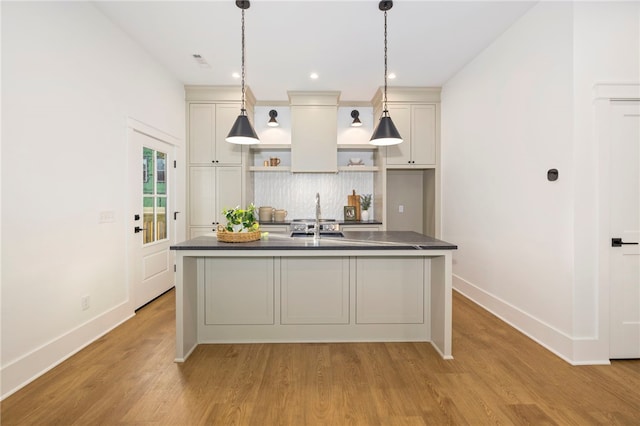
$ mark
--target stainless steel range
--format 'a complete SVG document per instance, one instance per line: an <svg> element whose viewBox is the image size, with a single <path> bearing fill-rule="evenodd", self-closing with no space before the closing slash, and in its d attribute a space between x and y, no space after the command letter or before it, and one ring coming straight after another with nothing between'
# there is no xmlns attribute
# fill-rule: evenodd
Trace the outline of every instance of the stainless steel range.
<svg viewBox="0 0 640 426"><path fill-rule="evenodd" d="M290 224L290 228L291 232L312 235L314 234L315 224L315 219L293 219ZM335 219L319 219L320 230L320 234L329 234L339 232L340 226Z"/></svg>

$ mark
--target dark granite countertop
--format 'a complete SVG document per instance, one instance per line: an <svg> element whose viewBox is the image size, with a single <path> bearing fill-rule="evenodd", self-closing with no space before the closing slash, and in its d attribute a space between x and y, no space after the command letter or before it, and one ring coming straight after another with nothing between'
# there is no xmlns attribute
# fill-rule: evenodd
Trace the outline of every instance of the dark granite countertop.
<svg viewBox="0 0 640 426"><path fill-rule="evenodd" d="M405 231L354 232L344 231L345 238L322 237L319 241L314 241L312 237L290 237L288 233L270 233L258 241L239 243L233 243L219 242L215 236L202 236L171 246L171 250L405 250L409 249L422 250L452 250L457 249L456 245L414 232Z"/></svg>
<svg viewBox="0 0 640 426"><path fill-rule="evenodd" d="M351 221L337 220L331 223L336 223L340 225L382 225L382 222L377 220L359 221ZM260 221L259 223L266 226L275 225L290 225L292 221L283 221L279 222L273 221ZM314 219L309 219L310 223Z"/></svg>

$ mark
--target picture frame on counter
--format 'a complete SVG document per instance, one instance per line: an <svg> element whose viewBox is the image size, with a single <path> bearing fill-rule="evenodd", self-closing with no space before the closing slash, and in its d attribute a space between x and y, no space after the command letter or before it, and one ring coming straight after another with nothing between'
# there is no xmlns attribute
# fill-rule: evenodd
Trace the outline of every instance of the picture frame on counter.
<svg viewBox="0 0 640 426"><path fill-rule="evenodd" d="M347 221L355 221L356 219L356 207L354 206L344 206L344 220Z"/></svg>

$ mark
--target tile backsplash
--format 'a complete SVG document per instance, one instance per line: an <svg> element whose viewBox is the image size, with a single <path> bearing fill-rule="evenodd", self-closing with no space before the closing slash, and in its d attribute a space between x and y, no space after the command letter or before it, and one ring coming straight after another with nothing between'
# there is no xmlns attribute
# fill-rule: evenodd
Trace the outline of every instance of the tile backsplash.
<svg viewBox="0 0 640 426"><path fill-rule="evenodd" d="M347 203L348 196L355 190L357 194L373 194L374 182L374 172L346 172L334 174L323 173L319 174L296 173L284 172L254 172L254 203L256 207L269 206L279 209L284 209L288 211L287 219L306 219L315 217L315 194L320 192L321 206L321 218L343 220L343 208ZM372 213L369 219L374 219Z"/></svg>

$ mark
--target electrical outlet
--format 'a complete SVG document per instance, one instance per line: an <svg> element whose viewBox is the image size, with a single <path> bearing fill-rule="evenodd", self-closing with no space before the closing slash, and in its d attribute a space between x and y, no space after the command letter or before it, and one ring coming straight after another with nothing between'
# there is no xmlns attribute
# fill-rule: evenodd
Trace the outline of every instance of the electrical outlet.
<svg viewBox="0 0 640 426"><path fill-rule="evenodd" d="M82 310L88 310L90 306L90 296L86 295L86 296L81 297L81 306Z"/></svg>
<svg viewBox="0 0 640 426"><path fill-rule="evenodd" d="M404 205L399 205L398 208L398 213L404 213Z"/></svg>
<svg viewBox="0 0 640 426"><path fill-rule="evenodd" d="M113 211L101 211L99 215L99 223L111 223L115 222L115 212Z"/></svg>

